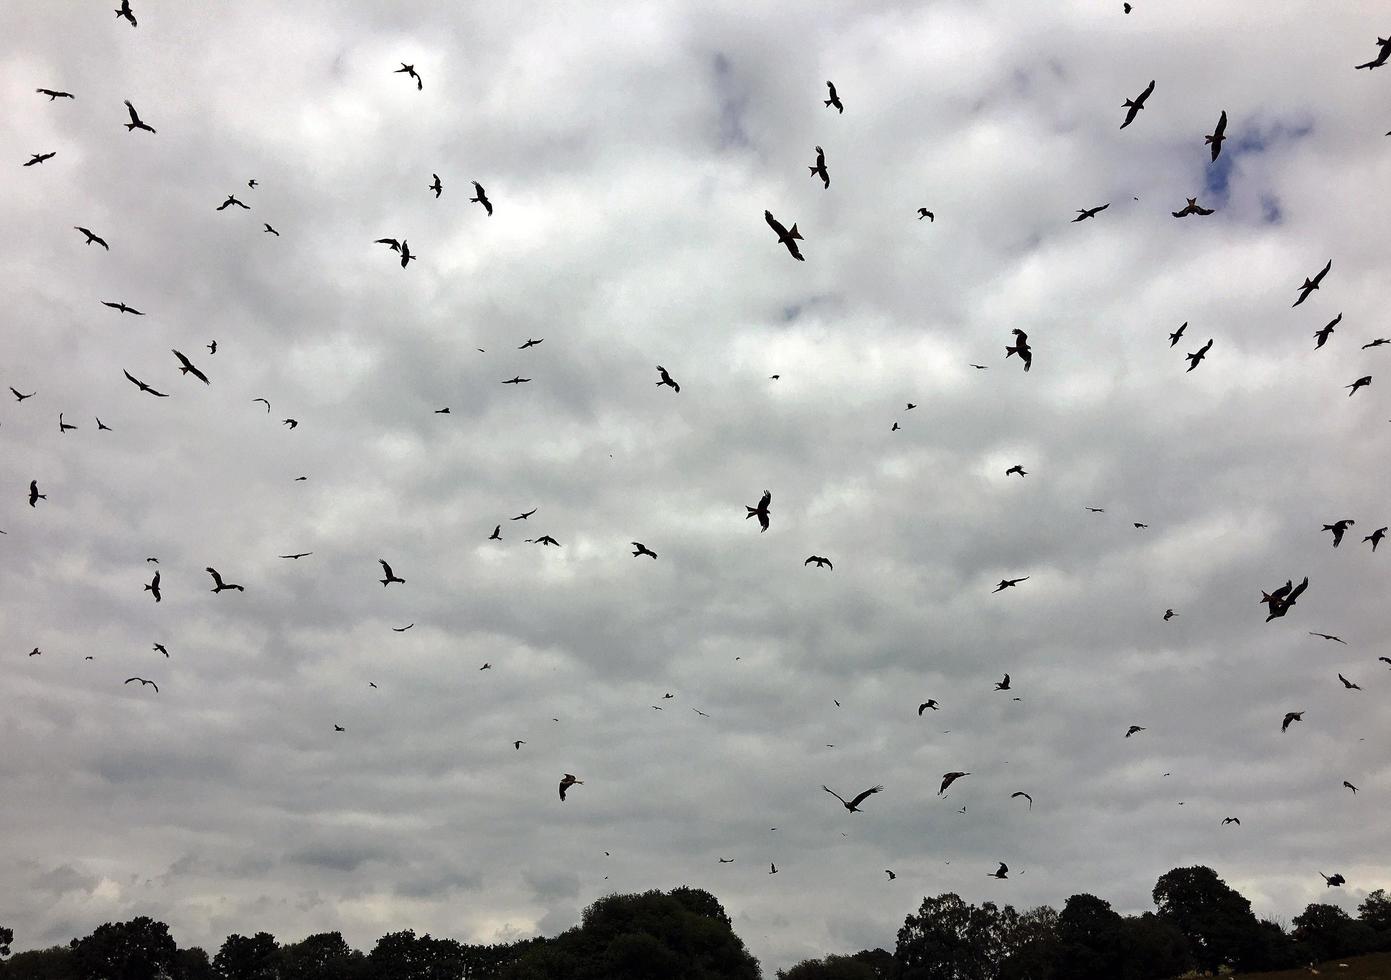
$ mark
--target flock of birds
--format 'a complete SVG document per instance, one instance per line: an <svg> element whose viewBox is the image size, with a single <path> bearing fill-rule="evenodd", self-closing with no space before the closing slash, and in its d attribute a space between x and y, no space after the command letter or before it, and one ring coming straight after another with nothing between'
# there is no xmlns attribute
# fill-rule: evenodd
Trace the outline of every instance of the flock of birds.
<svg viewBox="0 0 1391 980"><path fill-rule="evenodd" d="M1307 575L1296 585L1291 579L1260 597L1267 609L1266 622L1285 617L1310 585ZM790 228L765 209L764 220L791 257L800 262L807 261L801 247L805 240L794 221ZM1024 330L1012 329L1013 341L1003 349L1005 361L1017 356L1025 373L1030 371L1035 356ZM1123 101L1122 131L1136 122L1157 88L1153 79L1136 97ZM1304 304L1322 285L1334 265L1331 259L1298 287L1294 308ZM766 489L755 504L746 506L745 519L756 519L762 534L770 528L772 493ZM1217 161L1227 136L1228 115L1223 109L1212 133L1204 136L1204 145L1210 148L1210 161ZM862 812L861 805L885 788L878 784L848 799L823 784L822 788L852 814ZM190 376L205 385L213 384L209 376L179 349L171 349L180 377ZM384 237L374 241L395 252L403 269L419 257L405 238ZM808 169L827 191L832 181L825 151L816 145L814 162ZM216 568L208 566L213 594L246 592L245 585L227 581ZM129 133L139 131L153 135L159 131L145 122L128 99L124 102L129 121L122 123ZM1386 65L1391 57L1391 39L1377 38L1378 57L1355 68L1371 70ZM1215 211L1199 204L1196 198L1188 198L1184 207L1170 213L1176 218L1209 216ZM1332 534L1332 547L1338 548L1354 519L1340 519L1321 527ZM494 206L480 182L472 181L474 195L467 200L482 207L489 218L494 215ZM407 583L384 557L380 559L382 587ZM1214 339L1210 338L1195 351L1186 355L1189 373L1199 366L1214 346ZM162 400L171 396L123 370L124 377L141 392ZM1073 223L1098 219L1111 206L1109 202L1077 210ZM27 502L31 509L49 499L36 478L29 480ZM85 226L74 226L84 237L84 244L112 250L108 240ZM1342 317L1341 313L1314 334L1316 350L1324 347ZM157 604L162 601L161 573L158 567L143 588ZM956 781L973 775L969 770L943 773L937 795L943 796ZM825 106L842 115L846 110L834 84L828 80ZM558 782L559 801L566 802L567 792L585 781L567 772ZM145 313L123 301L100 300L101 304L123 315L141 316ZM665 367L657 365L658 385L679 394L682 388ZM404 74L423 93L423 80L414 65L403 63L394 73ZM632 556L658 560L659 554L640 541L632 541ZM1383 525L1362 539L1374 553L1389 529ZM803 564L833 572L833 561L823 555L810 555ZM156 680L132 675L123 684L136 684L157 694L161 691ZM1304 718L1304 709L1285 712L1280 728L1283 733ZM123 0L115 14L135 28L138 23L128 0ZM71 92L40 87L37 92L52 101L75 99ZM233 193L214 209L219 212L232 208L253 210ZM1023 585L1031 576L1002 579L992 592L998 593ZM33 167L55 158L55 151L35 152L22 167ZM546 547L562 547L561 543L548 533L523 540ZM1348 384L1349 396L1370 385L1373 377L1365 375ZM439 199L445 188L438 173L425 188ZM918 704L917 715L941 709L937 699L928 699ZM12 386L9 390L20 405L37 395L36 389L25 393ZM1187 321L1167 337L1172 348L1179 343L1188 327ZM78 428L59 412L58 421L60 436ZM1346 880L1342 874L1322 875L1328 887L1342 886ZM1025 478L1028 474L1020 463L1007 468L1004 475ZM1348 691L1362 691L1362 687L1339 672L1338 679ZM1023 790L1012 793L1010 799L1023 799L1031 811L1034 797ZM311 556L314 552L297 552L276 556L280 559L296 561ZM1128 739L1146 731L1145 726L1131 724L1122 736ZM1311 636L1342 644L1346 642L1336 635L1310 631ZM995 685L995 691L1012 691L1008 672ZM500 383L511 385L529 383L532 379L518 374ZM1008 867L1002 861L990 877L1007 879ZM917 216L935 223L935 212L919 206ZM545 341L528 337L517 349L527 350ZM537 513L535 507L508 520L525 521ZM1366 349L1391 343L1391 339L1378 338L1362 346ZM502 541L500 521L486 540ZM1227 815L1221 824L1240 826L1240 818ZM168 659L169 653L162 643L156 643L153 649ZM210 357L217 355L217 340L206 345ZM1179 615L1172 608L1164 610L1164 622ZM270 223L264 223L264 233L281 236ZM292 430L300 423L292 417L281 422ZM257 397L268 415L271 411L270 400ZM1345 779L1342 785L1356 795L1358 787ZM98 431L111 431L110 427L97 418ZM335 722L332 730L342 734L347 728ZM410 630L413 624L393 628L397 633ZM514 749L520 751L526 741L514 740ZM36 646L27 656L40 656L43 652ZM1105 513L1104 508L1088 507L1088 512ZM258 181L248 180L248 189L254 191ZM973 369L986 370L989 365L971 364ZM776 864L770 862L770 874L779 873ZM893 870L885 869L890 881L897 877ZM1391 658L1383 656L1378 659L1391 667ZM1148 528L1148 524L1133 522L1136 529ZM149 557L146 562L158 566L158 558ZM720 864L732 863L734 859L721 857ZM480 670L491 669L491 663L484 663ZM1125 13L1131 13L1131 4L1125 4ZM447 415L448 407L436 411ZM700 716L710 716L693 707ZM906 411L917 407L909 402Z"/></svg>

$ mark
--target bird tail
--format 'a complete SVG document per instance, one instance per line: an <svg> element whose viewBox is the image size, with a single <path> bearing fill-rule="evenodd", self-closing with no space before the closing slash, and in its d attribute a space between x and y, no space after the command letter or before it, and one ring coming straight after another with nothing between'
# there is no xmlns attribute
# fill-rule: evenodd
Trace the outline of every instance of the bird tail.
<svg viewBox="0 0 1391 980"><path fill-rule="evenodd" d="M1215 141L1215 137L1211 135L1204 136L1205 141L1205 145L1212 145Z"/></svg>
<svg viewBox="0 0 1391 980"><path fill-rule="evenodd" d="M1006 347L1006 357L1019 353L1018 349L1014 347Z"/></svg>
<svg viewBox="0 0 1391 980"><path fill-rule="evenodd" d="M1123 108L1130 108L1135 106L1137 104L1132 100L1126 99L1123 104Z"/></svg>
<svg viewBox="0 0 1391 980"><path fill-rule="evenodd" d="M833 105L833 101L831 100L824 100L824 105L828 107L829 107Z"/></svg>
<svg viewBox="0 0 1391 980"><path fill-rule="evenodd" d="M755 516L758 512L756 508L750 507L746 505L746 519L750 517Z"/></svg>
<svg viewBox="0 0 1391 980"><path fill-rule="evenodd" d="M813 174L815 174L818 172L818 168L813 166L814 167L809 167L809 171Z"/></svg>
<svg viewBox="0 0 1391 980"><path fill-rule="evenodd" d="M794 224L788 233L789 239L804 240L802 235L800 235L796 223Z"/></svg>

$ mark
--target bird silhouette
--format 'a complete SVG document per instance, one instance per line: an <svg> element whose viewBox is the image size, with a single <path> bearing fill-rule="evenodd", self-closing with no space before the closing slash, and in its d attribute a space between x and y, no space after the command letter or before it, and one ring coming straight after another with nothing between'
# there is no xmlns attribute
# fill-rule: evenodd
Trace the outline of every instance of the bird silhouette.
<svg viewBox="0 0 1391 980"><path fill-rule="evenodd" d="M892 870L886 869L885 868L885 872L888 877L888 880L891 881L895 880L897 876Z"/></svg>
<svg viewBox="0 0 1391 980"><path fill-rule="evenodd" d="M1356 391L1363 387L1369 386L1372 380L1372 376L1364 376L1354 381L1352 384L1344 387L1350 388L1349 397L1356 393Z"/></svg>
<svg viewBox="0 0 1391 980"><path fill-rule="evenodd" d="M1384 526L1374 531L1372 534L1364 537L1362 541L1371 543L1374 554L1379 543L1388 531L1388 527Z"/></svg>
<svg viewBox="0 0 1391 980"><path fill-rule="evenodd" d="M765 221L778 237L779 243L784 245L793 258L799 261L805 260L796 242L804 240L798 230L795 222L790 231L769 212L771 211L765 210Z"/></svg>
<svg viewBox="0 0 1391 980"><path fill-rule="evenodd" d="M678 383L673 380L666 369L659 364L655 367L659 371L660 379L656 384L658 386L668 386L673 388L676 393L680 393L680 387Z"/></svg>
<svg viewBox="0 0 1391 980"><path fill-rule="evenodd" d="M777 874L778 870L775 863L770 862L770 875Z"/></svg>
<svg viewBox="0 0 1391 980"><path fill-rule="evenodd" d="M438 199L442 193L442 185L438 173L432 173L433 181L431 185L428 185L428 189L433 190L436 198Z"/></svg>
<svg viewBox="0 0 1391 980"><path fill-rule="evenodd" d="M1358 788L1350 782L1345 779L1342 783L1343 787L1347 788L1352 791L1354 795L1358 792Z"/></svg>
<svg viewBox="0 0 1391 980"><path fill-rule="evenodd" d="M536 346L544 342L544 338L540 339L534 339L528 338L526 342L518 347L519 350L526 349Z"/></svg>
<svg viewBox="0 0 1391 980"><path fill-rule="evenodd" d="M304 553L298 553L286 555L279 555L278 558L283 559L297 560L300 558L314 554L311 552L306 552Z"/></svg>
<svg viewBox="0 0 1391 980"><path fill-rule="evenodd" d="M1391 38L1377 38L1376 44L1380 46L1379 54L1375 59L1366 63L1355 66L1355 69L1366 69L1371 70L1381 66L1387 63L1388 57L1391 57Z"/></svg>
<svg viewBox="0 0 1391 980"><path fill-rule="evenodd" d="M1361 349L1365 350L1389 344L1391 344L1391 338L1377 338L1366 344L1362 345Z"/></svg>
<svg viewBox="0 0 1391 980"><path fill-rule="evenodd" d="M1341 312L1322 329L1313 333L1316 340L1315 350L1320 349L1327 341L1330 335L1334 332L1334 327L1342 320L1342 314Z"/></svg>
<svg viewBox="0 0 1391 980"><path fill-rule="evenodd" d="M266 407L266 411L268 415L271 411L271 404L267 399L263 398L255 398L251 400L254 402L262 402Z"/></svg>
<svg viewBox="0 0 1391 980"><path fill-rule="evenodd" d="M1306 278L1299 289L1300 295L1292 306L1296 307L1302 304L1314 290L1318 289L1322 281L1331 268L1332 260L1330 259L1327 263L1312 279Z"/></svg>
<svg viewBox="0 0 1391 980"><path fill-rule="evenodd" d="M1179 615L1171 608L1165 610L1165 612L1162 618L1166 622Z"/></svg>
<svg viewBox="0 0 1391 980"><path fill-rule="evenodd" d="M1240 826L1241 822L1239 818L1229 816L1224 818L1220 824L1224 826L1230 824L1234 824Z"/></svg>
<svg viewBox="0 0 1391 980"><path fill-rule="evenodd" d="M770 520L769 508L771 500L771 492L765 489L757 507L746 506L746 520L750 517L757 517L761 527L760 534L768 529Z"/></svg>
<svg viewBox="0 0 1391 980"><path fill-rule="evenodd" d="M826 167L824 151L819 145L815 147L817 155L815 165L808 168L812 175L820 178L823 182L823 187L829 189L829 175Z"/></svg>
<svg viewBox="0 0 1391 980"><path fill-rule="evenodd" d="M36 480L31 480L30 484L28 501L31 508L36 507L36 501L40 499L48 500L47 495L38 492Z"/></svg>
<svg viewBox="0 0 1391 980"><path fill-rule="evenodd" d="M415 623L412 623L407 626L399 628L392 628L393 631L399 633L404 632L414 627Z"/></svg>
<svg viewBox="0 0 1391 980"><path fill-rule="evenodd" d="M139 681L142 686L152 686L157 694L159 692L159 688L155 682L138 677L132 677L123 682L127 684L134 682Z"/></svg>
<svg viewBox="0 0 1391 980"><path fill-rule="evenodd" d="M1176 218L1180 218L1192 215L1207 216L1214 213L1213 209L1206 208L1198 204L1196 198L1187 198L1185 206L1180 211L1171 212L1172 216Z"/></svg>
<svg viewBox="0 0 1391 980"><path fill-rule="evenodd" d="M958 779L972 774L969 772L965 772L956 771L946 773L943 775L939 789L939 796L943 795L948 788Z"/></svg>
<svg viewBox="0 0 1391 980"><path fill-rule="evenodd" d="M152 593L155 603L161 602L161 593L160 589L161 573L157 569L150 583L144 585L144 591L148 591Z"/></svg>
<svg viewBox="0 0 1391 980"><path fill-rule="evenodd" d="M45 95L49 97L50 102L54 101L59 98L74 99L74 95L70 93L62 91L57 91L45 88L37 88L36 93Z"/></svg>
<svg viewBox="0 0 1391 980"><path fill-rule="evenodd" d="M231 206L236 206L246 210L250 210L249 206L242 202L233 195L229 194L224 202L214 210L221 211Z"/></svg>
<svg viewBox="0 0 1391 980"><path fill-rule="evenodd" d="M423 90L423 81L413 65L409 65L401 62L401 68L394 71L394 73L405 73L416 81L418 91Z"/></svg>
<svg viewBox="0 0 1391 980"><path fill-rule="evenodd" d="M333 726L333 730L336 732L344 732L347 730L343 727L335 723Z"/></svg>
<svg viewBox="0 0 1391 980"><path fill-rule="evenodd" d="M1134 99L1126 99L1122 106L1128 110L1124 121L1119 128L1124 129L1134 121L1140 110L1144 108L1146 102L1155 88L1155 81L1151 80L1147 87Z"/></svg>
<svg viewBox="0 0 1391 980"><path fill-rule="evenodd" d="M815 563L816 567L820 568L824 567L833 570L833 565L830 560L822 556L812 555L807 558L804 562L804 566Z"/></svg>
<svg viewBox="0 0 1391 980"><path fill-rule="evenodd" d="M1336 873L1331 876L1325 876L1320 871L1320 876L1324 878L1327 887L1338 887L1346 883L1346 880L1341 873Z"/></svg>
<svg viewBox="0 0 1391 980"><path fill-rule="evenodd" d="M988 876L1003 880L1008 878L1008 868L1006 864L1000 861L998 869L995 872L986 874Z"/></svg>
<svg viewBox="0 0 1391 980"><path fill-rule="evenodd" d="M506 384L517 384L530 382L533 379L527 378L523 378L518 375L511 379L505 380L501 383Z"/></svg>
<svg viewBox="0 0 1391 980"><path fill-rule="evenodd" d="M1088 209L1078 209L1076 218L1072 219L1072 223L1080 222L1090 218L1094 218L1095 216L1109 207L1109 201L1108 203Z"/></svg>
<svg viewBox="0 0 1391 980"><path fill-rule="evenodd" d="M1196 352L1185 355L1189 362L1189 366L1186 372L1190 372L1196 368L1204 359L1207 353L1211 349L1214 339L1210 338L1207 343Z"/></svg>
<svg viewBox="0 0 1391 980"><path fill-rule="evenodd" d="M565 800L567 791L572 785L583 785L584 781L576 778L573 774L565 773L559 783L559 795L562 802Z"/></svg>
<svg viewBox="0 0 1391 980"><path fill-rule="evenodd" d="M94 417L97 423L98 431L114 431L112 428L106 425L101 421L99 417Z"/></svg>
<svg viewBox="0 0 1391 980"><path fill-rule="evenodd" d="M127 20L134 29L138 25L130 5L130 0L121 0L121 6L115 12L117 18L123 18Z"/></svg>
<svg viewBox="0 0 1391 980"><path fill-rule="evenodd" d="M1359 685L1351 681L1339 672L1337 675L1339 680L1347 690L1354 690L1361 691L1362 689Z"/></svg>
<svg viewBox="0 0 1391 980"><path fill-rule="evenodd" d="M1138 733L1147 730L1144 727L1135 725L1130 725L1124 737L1128 738Z"/></svg>
<svg viewBox="0 0 1391 980"><path fill-rule="evenodd" d="M631 542L635 549L632 553L633 558L643 555L649 556L655 560L659 556L640 542L635 541Z"/></svg>
<svg viewBox="0 0 1391 980"><path fill-rule="evenodd" d="M1180 338L1182 337L1188 325L1186 320L1175 332L1168 335L1171 343L1171 347L1175 346Z"/></svg>
<svg viewBox="0 0 1391 980"><path fill-rule="evenodd" d="M130 100L125 100L124 103L128 110L130 121L124 125L128 132L132 132L136 129L148 131L152 133L156 133L155 129L142 121Z"/></svg>
<svg viewBox="0 0 1391 980"><path fill-rule="evenodd" d="M1295 712L1287 712L1284 716L1281 728L1282 732L1286 731L1292 723L1298 721L1302 722L1304 711L1299 711Z"/></svg>
<svg viewBox="0 0 1391 980"><path fill-rule="evenodd" d="M1017 579L1002 579L992 593L997 593L1011 587L1017 587L1020 582L1028 580L1029 576L1025 576Z"/></svg>
<svg viewBox="0 0 1391 980"><path fill-rule="evenodd" d="M843 105L839 98L834 84L830 80L826 81L829 98L825 100L823 104L827 107L832 107L836 108L839 114L843 114Z"/></svg>
<svg viewBox="0 0 1391 980"><path fill-rule="evenodd" d="M1023 363L1025 372L1030 371L1032 360L1032 352L1027 340L1027 333L1015 327L1011 332L1016 338L1014 345L1006 348L1006 358L1014 354L1018 355Z"/></svg>
<svg viewBox="0 0 1391 980"><path fill-rule="evenodd" d="M40 648L36 647L31 651L29 652L27 656L32 657L41 655Z"/></svg>
<svg viewBox="0 0 1391 980"><path fill-rule="evenodd" d="M1263 594L1261 601L1268 605L1269 613L1266 622L1283 617L1295 603L1297 599L1305 590L1309 583L1307 575L1298 587L1292 586L1292 580L1287 580L1284 586L1280 587L1273 593Z"/></svg>
<svg viewBox="0 0 1391 980"><path fill-rule="evenodd" d="M1346 641L1337 636L1323 633L1309 631L1309 635L1327 640L1334 641L1346 645Z"/></svg>
<svg viewBox="0 0 1391 980"><path fill-rule="evenodd" d="M145 315L140 311L127 305L123 302L119 302L101 301L103 305L123 313L140 316Z"/></svg>
<svg viewBox="0 0 1391 980"><path fill-rule="evenodd" d="M53 152L32 154L29 160L22 165L24 167L30 167L44 162L56 156L56 151Z"/></svg>
<svg viewBox="0 0 1391 980"><path fill-rule="evenodd" d="M1098 514L1105 513L1105 509L1103 508L1093 507L1084 505L1084 509L1089 512Z"/></svg>
<svg viewBox="0 0 1391 980"><path fill-rule="evenodd" d="M205 384L210 384L209 380L204 373L191 363L191 361L183 354L177 350L170 350L180 362L180 373L185 374L191 374Z"/></svg>
<svg viewBox="0 0 1391 980"><path fill-rule="evenodd" d="M479 669L480 671L485 670L492 669L492 666L490 662L485 662Z"/></svg>
<svg viewBox="0 0 1391 980"><path fill-rule="evenodd" d="M859 804L872 795L880 792L884 789L882 785L877 785L861 793L848 802L838 794L823 784L822 789L838 799L849 813L863 812L859 810Z"/></svg>
<svg viewBox="0 0 1391 980"><path fill-rule="evenodd" d="M16 398L19 403L28 398L35 397L36 391L28 394L23 394L13 387L8 388Z"/></svg>
<svg viewBox="0 0 1391 980"><path fill-rule="evenodd" d="M401 242L392 238L384 238L373 241L375 243L388 245L390 249L399 253L401 250Z"/></svg>
<svg viewBox="0 0 1391 980"><path fill-rule="evenodd" d="M74 226L74 228L86 236L85 244L89 245L95 243L100 245L108 251L110 250L107 242L87 228L79 226Z"/></svg>
<svg viewBox="0 0 1391 980"><path fill-rule="evenodd" d="M1001 681L997 682L994 689L997 691L1007 691L1011 689L1011 679L1009 674L1005 673Z"/></svg>
<svg viewBox="0 0 1391 980"><path fill-rule="evenodd" d="M253 178L248 180L247 185L249 189L255 189L258 185L258 181Z"/></svg>
<svg viewBox="0 0 1391 980"><path fill-rule="evenodd" d="M1337 548L1340 544L1347 529L1356 523L1354 519L1343 519L1330 524L1322 526L1322 530L1331 532L1333 537L1333 547Z"/></svg>
<svg viewBox="0 0 1391 980"><path fill-rule="evenodd" d="M409 262L418 258L418 255L411 253L407 241L403 239L400 246L400 264L403 269L406 268Z"/></svg>
<svg viewBox="0 0 1391 980"><path fill-rule="evenodd" d="M1027 475L1027 474L1020 464L1016 464L1005 470L1005 475L1008 476L1014 474L1018 474L1021 478Z"/></svg>
<svg viewBox="0 0 1391 980"><path fill-rule="evenodd" d="M204 569L212 576L215 586L211 591L215 594L225 590L233 590L241 592L245 591L243 586L237 584L225 583L218 571L211 567Z"/></svg>
<svg viewBox="0 0 1391 980"><path fill-rule="evenodd" d="M1010 799L1024 797L1028 802L1028 808L1031 812L1032 804L1032 797L1028 792L1018 791L1011 794Z"/></svg>
<svg viewBox="0 0 1391 980"><path fill-rule="evenodd" d="M547 534L533 539L524 539L524 543L537 543L543 546L554 546L561 547L560 543L551 536Z"/></svg>
<svg viewBox="0 0 1391 980"><path fill-rule="evenodd" d="M488 540L501 540L500 528L500 524L495 526L493 533L489 536Z"/></svg>
<svg viewBox="0 0 1391 980"><path fill-rule="evenodd" d="M282 419L282 424L288 426L292 431L299 425L298 420L291 418Z"/></svg>
<svg viewBox="0 0 1391 980"><path fill-rule="evenodd" d="M60 434L65 434L66 431L71 430L76 430L77 426L65 423L64 418L64 413L60 412L59 414L60 430Z"/></svg>
<svg viewBox="0 0 1391 980"><path fill-rule="evenodd" d="M919 704L917 711L918 716L921 717L925 709L939 710L939 703L934 699L931 699Z"/></svg>
<svg viewBox="0 0 1391 980"><path fill-rule="evenodd" d="M394 582L404 584L405 580L394 575L391 566L383 559L378 559L385 575L384 579L380 580L384 587Z"/></svg>
<svg viewBox="0 0 1391 980"><path fill-rule="evenodd" d="M161 643L153 643L153 650L163 654L167 660L170 656L165 646Z"/></svg>
<svg viewBox="0 0 1391 980"><path fill-rule="evenodd" d="M478 203L482 205L489 217L493 216L493 206L481 184L476 181L471 181L475 191L475 196L468 199L472 203Z"/></svg>
<svg viewBox="0 0 1391 980"><path fill-rule="evenodd" d="M533 508L533 509L518 515L510 519L511 521L522 520L526 520L537 512L537 508Z"/></svg>
<svg viewBox="0 0 1391 980"><path fill-rule="evenodd" d="M1206 145L1211 145L1211 159L1214 163L1220 154L1222 144L1225 139L1225 131L1227 124L1227 113L1223 109L1213 133L1204 137Z"/></svg>
<svg viewBox="0 0 1391 980"><path fill-rule="evenodd" d="M272 226L268 223L263 222L264 228L264 233L269 233L277 237L280 237L280 233Z"/></svg>

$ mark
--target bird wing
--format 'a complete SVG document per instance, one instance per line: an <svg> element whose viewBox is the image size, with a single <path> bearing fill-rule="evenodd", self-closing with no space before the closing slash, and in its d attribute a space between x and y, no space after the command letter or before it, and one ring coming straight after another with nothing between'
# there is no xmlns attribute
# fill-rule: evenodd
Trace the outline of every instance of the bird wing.
<svg viewBox="0 0 1391 980"><path fill-rule="evenodd" d="M850 804L853 808L869 796L882 791L883 785L877 785L861 793L852 800Z"/></svg>
<svg viewBox="0 0 1391 980"><path fill-rule="evenodd" d="M394 577L391 567L385 560L379 559L379 562L388 578Z"/></svg>
<svg viewBox="0 0 1391 980"><path fill-rule="evenodd" d="M771 500L771 492L766 489L760 499L759 506L759 510L766 510L770 504Z"/></svg>
<svg viewBox="0 0 1391 980"><path fill-rule="evenodd" d="M1213 135L1217 139L1221 139L1224 135L1227 122L1227 113L1224 109L1221 114Z"/></svg>
<svg viewBox="0 0 1391 980"><path fill-rule="evenodd" d="M829 789L830 788L823 784L822 789L834 796L844 804L847 802L841 796L834 791Z"/></svg>
<svg viewBox="0 0 1391 980"><path fill-rule="evenodd" d="M132 122L138 126L141 122L133 105L130 100L124 100L124 104L128 110L129 116Z"/></svg>

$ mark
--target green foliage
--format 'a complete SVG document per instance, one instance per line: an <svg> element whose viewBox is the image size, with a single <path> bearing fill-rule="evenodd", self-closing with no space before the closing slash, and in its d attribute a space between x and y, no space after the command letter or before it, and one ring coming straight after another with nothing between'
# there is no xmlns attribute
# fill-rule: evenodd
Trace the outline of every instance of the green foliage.
<svg viewBox="0 0 1391 980"><path fill-rule="evenodd" d="M0 969L0 976L8 980L78 980L77 967L73 950L69 947L56 946L46 949L25 951L14 954Z"/></svg>
<svg viewBox="0 0 1391 980"><path fill-rule="evenodd" d="M1376 932L1364 922L1354 920L1342 909L1332 905L1312 903L1293 920L1295 940L1309 950L1312 960L1321 961L1336 957L1357 955L1371 951L1376 939Z"/></svg>
<svg viewBox="0 0 1391 980"><path fill-rule="evenodd" d="M79 980L158 980L175 977L175 957L177 946L164 923L142 916L128 922L103 924L87 937L73 941L72 947Z"/></svg>
<svg viewBox="0 0 1391 980"><path fill-rule="evenodd" d="M1012 936L1018 922L1018 914L1008 906L1002 911L989 901L978 907L967 903L952 892L925 899L916 913L908 916L898 934L894 957L903 980L998 980L1001 964L1008 950L1006 940Z"/></svg>
<svg viewBox="0 0 1391 980"><path fill-rule="evenodd" d="M258 932L252 938L235 934L229 935L214 958L212 964L214 975L222 980L276 980L279 976L280 948L274 937L267 932Z"/></svg>
<svg viewBox="0 0 1391 980"><path fill-rule="evenodd" d="M1215 973L1224 965L1238 970L1263 968L1260 953L1265 947L1261 931L1248 900L1231 888L1210 868L1202 866L1173 869L1159 878L1153 891L1153 899L1161 915L1187 937L1197 969Z"/></svg>
<svg viewBox="0 0 1391 980"><path fill-rule="evenodd" d="M199 947L193 947L188 949L180 949L175 954L174 977L178 980L216 980L206 951Z"/></svg>
<svg viewBox="0 0 1391 980"><path fill-rule="evenodd" d="M877 980L875 969L868 963L851 957L831 954L822 959L810 959L802 961L786 971L778 971L778 980Z"/></svg>
<svg viewBox="0 0 1391 980"><path fill-rule="evenodd" d="M280 980L352 980L366 976L366 961L363 955L349 946L338 931L310 935L300 942L282 947L280 955Z"/></svg>

